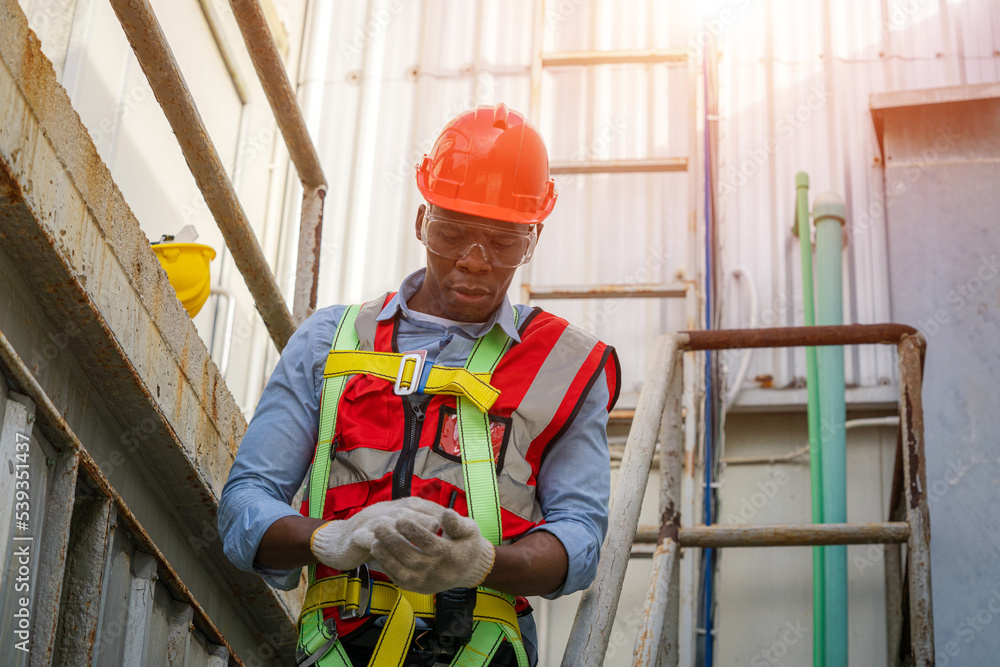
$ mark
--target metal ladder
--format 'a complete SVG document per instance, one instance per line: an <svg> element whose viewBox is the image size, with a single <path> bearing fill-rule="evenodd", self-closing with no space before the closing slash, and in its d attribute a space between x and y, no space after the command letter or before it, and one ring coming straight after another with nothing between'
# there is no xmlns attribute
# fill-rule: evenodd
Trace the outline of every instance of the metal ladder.
<svg viewBox="0 0 1000 667"><path fill-rule="evenodd" d="M562 664L566 666L603 665L620 596L629 552L636 538L639 512L657 441L661 442L661 522L657 535L638 535L641 541L656 541L646 598L633 656L633 665L678 665L679 582L679 551L684 548L711 548L869 544L885 544L887 649L888 665L933 666L934 648L931 584L929 514L927 496L921 392L925 340L916 330L904 325L884 324L741 330L688 331L661 336L641 391L621 468L621 477L634 483L617 485L613 492L608 533L596 578L581 600ZM740 526L684 526L681 519L681 489L685 479L694 475L693 451L685 451L685 424L682 403L684 353L707 350L861 344L884 344L897 346L900 377L900 421L888 521L883 523ZM907 546L904 560L900 544Z"/></svg>
<svg viewBox="0 0 1000 667"><path fill-rule="evenodd" d="M591 77L595 67L606 65L624 65L645 66L648 72L648 88L653 89L653 65L667 63L686 63L691 72L690 81L691 134L690 155L695 155L697 146L695 126L695 103L693 66L685 49L667 49L545 52L544 47L546 0L535 0L534 7L530 110L530 119L541 128L543 78L545 71L558 68L587 67ZM609 298L688 298L692 296L691 285L683 283L662 284L535 286L532 281L532 264L524 268L522 283L522 303L529 304L534 300ZM687 172L689 176L689 195L691 222L694 222L697 179L692 170L692 161L687 156L649 159L601 160L581 160L550 163L550 172L553 176L569 174L646 174L668 172ZM618 419L630 418L630 412L615 411ZM650 44L654 35L652 21L649 30ZM652 10L655 0L650 0L649 5Z"/></svg>

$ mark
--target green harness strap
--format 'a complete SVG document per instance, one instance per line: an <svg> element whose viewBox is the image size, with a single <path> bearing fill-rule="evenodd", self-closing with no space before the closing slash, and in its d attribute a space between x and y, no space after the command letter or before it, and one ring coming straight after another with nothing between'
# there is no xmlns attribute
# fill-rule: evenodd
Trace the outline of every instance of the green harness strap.
<svg viewBox="0 0 1000 667"><path fill-rule="evenodd" d="M457 399L457 422L467 500L470 515L477 523L483 536L495 545L501 544L502 536L499 496L490 433L489 414L480 411L472 401L460 395ZM322 518L333 452L332 438L335 431L338 407L343 390L351 376L325 377L321 399L317 446L309 480L309 517ZM476 621L470 641L457 652L451 664L460 667L481 667L487 665L505 638L512 644L520 667L528 667L527 655L518 633L502 624ZM298 645L300 651L311 658L318 650L324 654L312 663L318 667L352 667L336 634L335 627L327 626L321 609L306 617L301 624ZM492 373L509 347L512 339L498 326L494 326L487 334L478 340L464 368L473 373ZM338 326L331 350L357 350L361 346L354 325L361 306L355 305L347 309ZM315 581L316 565L308 567L308 585ZM513 596L501 594L513 605ZM514 308L515 325L519 315ZM376 661L374 652L370 665L374 665Z"/></svg>
<svg viewBox="0 0 1000 667"><path fill-rule="evenodd" d="M333 454L332 441L335 429L338 405L349 376L325 377L321 397L317 444L308 484L309 518L322 518ZM351 667L351 663L340 642L336 640L336 628L326 625L321 609L307 616L300 625L298 644L299 651L309 656L323 649L324 653L316 663L317 667ZM355 328L355 322L360 308L358 304L347 309L338 325L331 348L343 350L356 350L361 346ZM307 584L312 585L316 577L316 565L309 565Z"/></svg>
<svg viewBox="0 0 1000 667"><path fill-rule="evenodd" d="M476 521L483 536L496 546L502 542L502 526L498 489L488 413L480 412L468 398L460 395L457 400L457 422L469 516ZM457 652L451 663L452 667L479 667L488 664L506 636L513 647L520 667L528 667L528 660L521 639L513 630L496 623L475 622L471 640ZM465 366L472 373L493 373L512 341L500 326L495 326L487 334L478 340ZM494 591L504 596L513 605L513 596ZM515 308L515 327L518 316Z"/></svg>

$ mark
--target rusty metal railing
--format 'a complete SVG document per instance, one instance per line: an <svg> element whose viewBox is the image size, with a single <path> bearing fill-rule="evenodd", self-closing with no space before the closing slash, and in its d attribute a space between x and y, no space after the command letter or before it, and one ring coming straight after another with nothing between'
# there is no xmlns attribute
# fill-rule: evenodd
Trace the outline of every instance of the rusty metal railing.
<svg viewBox="0 0 1000 667"><path fill-rule="evenodd" d="M770 329L693 331L663 335L658 341L639 399L618 478L630 483L617 485L611 502L609 528L596 578L581 600L562 665L601 665L604 661L632 543L654 541L653 530L637 531L638 516L657 439L661 444L661 523L655 533L656 547L651 565L650 580L634 650L633 665L678 665L678 618L679 554L682 548L756 546L792 546L885 543L887 647L891 667L899 664L907 651L914 666L934 665L934 646L931 589L929 512L927 503L921 387L925 340L915 329L903 325L887 324ZM900 427L888 521L883 523L749 526L683 526L680 515L682 478L685 474L682 361L683 352L742 348L838 345L885 344L897 346L900 372ZM899 546L907 544L905 570ZM901 645L908 624L910 645Z"/></svg>
<svg viewBox="0 0 1000 667"><path fill-rule="evenodd" d="M288 308L193 99L164 33L148 0L110 0L141 67L176 137L189 168L252 295L271 338L280 352L297 325L315 309L318 280L319 253L326 182L319 160L258 0L230 0L255 68L302 183L304 191L302 206L293 314Z"/></svg>
<svg viewBox="0 0 1000 667"><path fill-rule="evenodd" d="M302 184L303 192L300 221L298 254L293 309L295 322L300 323L315 310L317 299L323 208L327 185L318 154L310 136L293 88L288 79L280 54L267 25L266 18L258 0L229 0L250 56Z"/></svg>

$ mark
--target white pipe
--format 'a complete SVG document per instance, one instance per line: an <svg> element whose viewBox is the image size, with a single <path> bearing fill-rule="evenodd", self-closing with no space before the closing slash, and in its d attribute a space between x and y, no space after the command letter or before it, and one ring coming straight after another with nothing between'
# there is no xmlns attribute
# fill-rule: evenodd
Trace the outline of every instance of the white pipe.
<svg viewBox="0 0 1000 667"><path fill-rule="evenodd" d="M226 315L222 341L222 351L220 356L219 365L220 374L224 379L227 372L232 344L233 333L235 317L236 301L235 296L229 289L222 287L213 287L210 292L211 295L215 295L226 300L227 304Z"/></svg>
<svg viewBox="0 0 1000 667"><path fill-rule="evenodd" d="M808 462L809 446L805 445L799 449L786 454L770 456L748 457L739 457L723 459L723 465L741 465L772 464L793 462L805 455L807 457L798 462L804 463ZM844 425L845 430L854 428L887 426L898 427L900 421L898 416L890 416L875 418L863 418L845 421Z"/></svg>
<svg viewBox="0 0 1000 667"><path fill-rule="evenodd" d="M887 416L889 417L869 418L864 418L849 420L845 421L844 426L845 430L847 429L863 427L890 426L898 426L901 419L897 416Z"/></svg>
<svg viewBox="0 0 1000 667"><path fill-rule="evenodd" d="M754 348L747 348L743 353L738 371L733 382L730 386L726 398L726 410L733 406L740 392L751 362ZM749 293L751 318L749 328L755 328L758 320L758 297L754 279L746 269L741 267L733 270L732 274L734 278L746 280Z"/></svg>

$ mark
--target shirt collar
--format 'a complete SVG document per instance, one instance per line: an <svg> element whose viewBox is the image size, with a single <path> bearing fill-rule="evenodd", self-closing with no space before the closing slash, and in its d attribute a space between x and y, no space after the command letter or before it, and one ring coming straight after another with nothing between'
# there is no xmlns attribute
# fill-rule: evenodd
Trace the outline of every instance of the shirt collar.
<svg viewBox="0 0 1000 667"><path fill-rule="evenodd" d="M416 294L422 285L426 270L422 268L412 273L403 280L398 291L384 307L376 319L379 323L399 315L408 320L429 328L440 328L439 324L431 322L422 318L421 313L411 310L407 304L407 300ZM514 342L520 342L520 338L515 321L513 308L509 299L505 294L503 301L498 309L494 311L488 320L482 324L467 324L456 327L473 339L481 338L497 324Z"/></svg>

